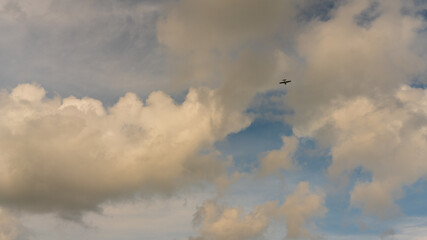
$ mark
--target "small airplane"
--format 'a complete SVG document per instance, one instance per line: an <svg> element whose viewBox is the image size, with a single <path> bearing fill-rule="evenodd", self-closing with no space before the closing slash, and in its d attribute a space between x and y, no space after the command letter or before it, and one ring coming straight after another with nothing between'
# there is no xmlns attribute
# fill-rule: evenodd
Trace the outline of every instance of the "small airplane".
<svg viewBox="0 0 427 240"><path fill-rule="evenodd" d="M285 84L285 85L290 82L292 81L290 80L284 79L280 82L278 83L281 84Z"/></svg>

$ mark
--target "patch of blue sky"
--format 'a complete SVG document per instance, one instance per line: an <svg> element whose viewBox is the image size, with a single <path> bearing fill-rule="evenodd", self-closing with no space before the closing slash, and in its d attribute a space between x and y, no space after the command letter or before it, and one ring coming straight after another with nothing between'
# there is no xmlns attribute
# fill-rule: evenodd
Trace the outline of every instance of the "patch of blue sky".
<svg viewBox="0 0 427 240"><path fill-rule="evenodd" d="M181 91L178 91L170 95L172 99L173 99L176 104L180 105L185 101L187 96L189 92L189 89L188 88Z"/></svg>
<svg viewBox="0 0 427 240"><path fill-rule="evenodd" d="M421 82L414 82L410 84L410 87L415 88L426 89L427 87L427 83Z"/></svg>
<svg viewBox="0 0 427 240"><path fill-rule="evenodd" d="M425 199L427 199L427 181L423 179L410 186L404 188L405 193L403 198L396 202L400 209L402 215L396 218L386 219L379 219L371 215L367 215L363 214L361 209L350 207L350 193L356 183L363 182L368 182L372 181L372 175L368 172L364 171L360 166L349 174L349 181L344 190L340 188L339 183L335 186L329 186L329 190L327 194L326 206L329 210L319 227L325 232L338 236L360 236L360 239L365 239L365 236L374 236L378 239L387 231L394 228L402 220L402 216L409 217L427 217L427 210L425 207ZM407 239L405 238L397 238L400 239ZM330 185L334 183L330 182Z"/></svg>
<svg viewBox="0 0 427 240"><path fill-rule="evenodd" d="M423 9L419 11L418 10L417 15L418 15L423 18L424 21L427 21L427 9Z"/></svg>
<svg viewBox="0 0 427 240"><path fill-rule="evenodd" d="M347 190L349 191L354 188L356 184L363 182L371 182L372 180L372 174L369 172L363 169L363 167L359 167L355 169L350 173L349 174L349 179L348 188Z"/></svg>
<svg viewBox="0 0 427 240"><path fill-rule="evenodd" d="M280 149L282 145L281 136L288 136L292 134L292 130L290 126L280 122L261 119L255 119L250 126L240 132L228 135L225 140L216 143L215 146L224 156L233 156L235 166L236 170L244 172L249 172L258 165L258 157L264 152L275 149Z"/></svg>
<svg viewBox="0 0 427 240"><path fill-rule="evenodd" d="M297 182L306 181L310 182L311 186L324 188L322 187L328 183L326 175L327 170L331 163L330 150L319 147L315 140L307 138L300 138L299 141L297 150L294 156L294 162L297 166L297 172L292 174L294 174L293 178L295 178ZM287 173L288 175L291 173Z"/></svg>
<svg viewBox="0 0 427 240"><path fill-rule="evenodd" d="M415 216L419 217L420 216L424 217L427 216L426 200L427 198L427 179L420 179L415 183L409 186L404 187L404 196L396 202L401 209L402 213L407 216Z"/></svg>
<svg viewBox="0 0 427 240"><path fill-rule="evenodd" d="M349 195L342 192L334 192L330 188L326 196L325 206L327 207L328 211L325 216L322 220L319 226L322 230L330 233L337 234L355 234L360 232L360 227L358 223L358 219L360 216L360 210L349 207ZM332 188L333 186L329 187Z"/></svg>
<svg viewBox="0 0 427 240"><path fill-rule="evenodd" d="M366 182L371 181L372 177L370 173L363 170L363 168L359 167L348 173L348 179L344 179L336 180L330 179L327 184L327 196L325 204L328 209L328 212L322 222L322 230L336 234L356 234L361 233L368 234L378 234L389 225L385 222L381 223L379 221L375 223L375 229L370 229L368 223L374 221L374 220L366 216L363 216L360 209L357 209L350 206L350 192L358 182Z"/></svg>
<svg viewBox="0 0 427 240"><path fill-rule="evenodd" d="M318 222L320 230L336 234L355 234L360 233L361 228L365 229L363 222L370 222L361 215L361 211L350 207L349 193L356 183L370 181L372 176L360 167L349 173L348 185L340 186L340 191L334 186L335 182L327 178L326 173L332 161L329 149L322 149L313 139L303 138L299 140L298 148L293 159L299 167L297 171L282 171L283 181L274 177L263 180L264 184L258 184L262 189L253 190L254 185L246 181L233 185L233 196L229 197L228 202L238 202L242 195L246 195L245 199L251 199L246 205L260 204L265 200L283 200L300 181L307 181L313 189L322 188L327 192L326 205L329 210L324 219ZM253 114L256 118L249 127L235 134L231 134L223 141L217 143L216 148L225 156L230 155L234 158L235 169L244 172L252 172L258 165L260 156L264 152L281 148L283 143L281 137L292 135L292 127L276 119L283 119L283 115L293 113L284 106L279 106L284 102L274 100L286 94L282 91L272 91L257 97L252 105L248 110L248 114ZM376 230L371 229L363 230L367 233L380 234L388 225L386 224ZM255 190L257 196L265 196L260 199L253 196Z"/></svg>
<svg viewBox="0 0 427 240"><path fill-rule="evenodd" d="M354 17L354 19L357 25L364 28L368 29L375 20L376 19L381 15L381 11L380 13L379 8L380 4L377 2L372 2L369 7L365 9L359 14Z"/></svg>
<svg viewBox="0 0 427 240"><path fill-rule="evenodd" d="M414 1L415 9L415 13L411 13L414 14L416 18L417 17L423 20L425 24L426 21L427 23L427 0L416 0ZM427 32L427 28L424 23L424 25L417 32L422 34L423 32L424 34ZM423 39L425 39L425 37L420 37Z"/></svg>
<svg viewBox="0 0 427 240"><path fill-rule="evenodd" d="M408 85L412 88L416 88L425 89L427 88L427 76L418 76L420 77L413 78L410 84Z"/></svg>
<svg viewBox="0 0 427 240"><path fill-rule="evenodd" d="M323 21L328 21L331 17L331 11L338 5L338 1L336 0L319 0L317 1L310 1L310 3L300 8L298 13L297 16L297 20L300 22L309 22L314 20Z"/></svg>
<svg viewBox="0 0 427 240"><path fill-rule="evenodd" d="M350 193L357 183L372 182L372 174L361 167L359 167L345 174L348 178L347 181L335 181L326 177L326 172L331 162L331 159L328 150L319 150L316 146L316 142L310 139L300 141L299 149L296 154L296 159L301 168L298 174L299 181L308 181L314 186L322 186L326 192L326 199L325 204L328 210L324 218L318 221L318 226L326 235L330 234L335 235L355 235L379 236L385 231L392 228L400 218L384 219L379 219L373 216L363 214L361 209L355 208L350 205ZM396 202L400 209L403 216L416 217L427 217L427 211L425 204L425 199L427 199L427 179L421 179L414 184L404 187L405 196Z"/></svg>
<svg viewBox="0 0 427 240"><path fill-rule="evenodd" d="M426 7L427 5L427 0L413 0L414 5L418 7Z"/></svg>
<svg viewBox="0 0 427 240"><path fill-rule="evenodd" d="M264 93L258 94L255 96L250 106L246 111L247 114L255 116L257 118L262 118L271 121L283 121L284 115L289 114L293 114L293 111L284 103L283 98L286 94L286 89L281 88L278 90L272 90Z"/></svg>
<svg viewBox="0 0 427 240"><path fill-rule="evenodd" d="M298 148L295 154L295 159L302 171L308 171L311 173L318 172L322 174L327 170L331 163L331 157L329 153L331 151L328 149L323 149L319 147L315 140L307 138L300 138Z"/></svg>
<svg viewBox="0 0 427 240"><path fill-rule="evenodd" d="M336 191L333 180L328 180L325 174L331 163L331 157L328 149L321 149L315 141L311 139L300 139L298 148L294 157L299 167L298 171L285 171L281 174L284 176L283 180L273 177L263 180L264 184L258 184L262 188L255 191L257 196L265 196L260 199L253 196L254 185L247 182L234 185L233 190L233 196L229 197L228 202L238 202L242 195L246 195L249 202L243 205L249 205L253 206L261 203L265 200L278 200L283 201L288 194L291 193L292 187L297 185L300 181L308 181L313 189L329 186L323 190L327 191L326 206L329 210L324 219L318 222L318 227L324 231L336 234L359 234L362 228L365 234L379 234L385 229L389 227L388 223L383 225L376 223L377 229L368 229L363 222L371 222L373 221L362 216L360 210L349 207L349 192L357 182L365 182L371 180L371 175L361 168L357 168L349 174L349 180L347 185L341 188L342 191ZM216 144L216 148L224 155L232 155L234 159L236 169L245 172L250 172L257 166L260 155L264 152L275 149L280 149L282 146L281 136L287 136L292 135L292 130L290 126L283 123L257 118L249 127L238 133L229 135L226 140Z"/></svg>
<svg viewBox="0 0 427 240"><path fill-rule="evenodd" d="M334 235L365 235L363 234L380 236L379 235L388 229L390 229L396 222L398 218L384 219L379 219L371 215L363 214L361 209L351 207L348 203L349 194L344 199L336 196L332 199L332 195L329 195L326 201L326 204L328 211L325 216L319 224L319 227L324 231Z"/></svg>
<svg viewBox="0 0 427 240"><path fill-rule="evenodd" d="M258 166L258 160L262 153L271 150L280 149L282 145L282 136L288 136L292 135L292 127L282 121L284 114L291 114L282 103L281 98L286 93L283 91L269 91L269 92L257 95L246 112L249 115L253 116L254 119L251 125L239 132L228 135L226 139L215 144L216 149L221 152L223 156L233 156L235 166L236 170L247 172L251 172L254 168Z"/></svg>
<svg viewBox="0 0 427 240"><path fill-rule="evenodd" d="M321 149L315 140L302 138L294 158L299 167L298 171L282 171L284 181L274 176L269 179L264 179L259 189L253 189L254 185L247 180L233 186L233 193L225 201L231 203L240 202L243 194L247 200L246 206L253 206L261 203L265 200L283 200L300 181L309 181L312 188L323 188L327 194L325 203L328 211L324 218L318 221L318 226L321 231L333 235L355 235L378 236L395 224L395 220L382 220L364 215L361 209L350 207L350 192L358 182L372 182L372 175L361 167L357 168L346 174L348 181L337 182L327 178L326 173L332 161L329 149ZM282 148L281 136L292 136L292 127L278 120L287 114L293 114L290 110L283 106L278 106L283 102L274 100L283 96L286 92L280 91L272 91L258 96L247 112L254 115L255 119L249 127L237 133L231 134L223 141L216 143L216 148L225 156L232 155L234 160L235 169L244 172L252 172L257 166L262 153L268 151ZM419 199L426 199L427 185L426 181L421 181L406 189L407 194L398 203L405 215L416 216L427 214L427 210L423 208L425 204ZM423 190L418 191L419 187Z"/></svg>

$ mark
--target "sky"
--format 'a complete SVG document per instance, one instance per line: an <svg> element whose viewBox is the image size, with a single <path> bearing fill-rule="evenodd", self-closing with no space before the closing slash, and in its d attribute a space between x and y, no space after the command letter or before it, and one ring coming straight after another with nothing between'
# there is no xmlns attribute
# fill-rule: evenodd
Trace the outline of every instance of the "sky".
<svg viewBox="0 0 427 240"><path fill-rule="evenodd" d="M285 239L380 240L427 240L427 58L427 1L423 0L53 0L0 0L0 113L0 240L112 239L135 240L281 240ZM278 84L284 77L292 81L286 85Z"/></svg>

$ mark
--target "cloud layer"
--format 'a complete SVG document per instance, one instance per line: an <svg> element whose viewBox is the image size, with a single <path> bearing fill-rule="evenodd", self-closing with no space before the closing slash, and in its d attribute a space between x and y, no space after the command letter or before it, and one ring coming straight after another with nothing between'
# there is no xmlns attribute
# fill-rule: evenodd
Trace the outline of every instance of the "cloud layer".
<svg viewBox="0 0 427 240"><path fill-rule="evenodd" d="M131 89L139 94L148 95L151 91L165 85L164 79L160 75L163 68L164 56L156 41L156 21L161 16L162 8L161 4L168 1L147 1L95 0L83 1L53 0L39 0L35 1L27 0L0 0L0 30L9 33L0 40L0 50L1 76L0 88L13 88L19 83L37 82L45 87L50 92L57 92L64 96L73 95L81 97L89 95L113 104L116 99Z"/></svg>
<svg viewBox="0 0 427 240"><path fill-rule="evenodd" d="M411 14L402 14L400 10L404 7L402 1L377 1L378 4L376 8L381 14L370 22L370 27L360 26L356 20L358 16L371 7L372 1L349 1L338 8L331 19L326 22L314 22L305 28L297 38L298 50L305 63L301 78L296 81L292 90L286 95L286 102L297 113L288 119L294 126L295 131L303 133L310 130L324 110L330 106L346 100L363 96L375 98L383 98L395 92L401 85L411 83L412 79L425 71L425 49L416 49L416 43L423 35L419 31L424 25L422 19Z"/></svg>

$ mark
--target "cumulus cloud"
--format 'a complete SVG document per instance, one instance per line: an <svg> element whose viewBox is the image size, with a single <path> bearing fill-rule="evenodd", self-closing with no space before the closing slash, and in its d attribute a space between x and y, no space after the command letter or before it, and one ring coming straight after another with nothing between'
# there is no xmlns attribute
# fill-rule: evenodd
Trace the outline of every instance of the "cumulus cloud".
<svg viewBox="0 0 427 240"><path fill-rule="evenodd" d="M322 22L311 22L298 38L298 51L305 60L302 76L283 99L296 113L285 117L286 121L292 124L296 137L312 137L318 140L320 145L331 149L332 163L328 170L328 175L335 179L341 177L359 167L371 174L373 178L366 182L358 182L351 193L351 206L362 208L365 213L377 215L382 218L394 216L398 211L394 202L403 195L402 187L413 183L427 174L424 158L427 145L425 135L426 122L425 107L425 90L412 88L408 86L416 76L422 76L426 69L425 60L425 49L415 48L421 40L422 35L419 31L424 25L423 21L414 14L416 8L401 1L369 1L347 1L335 9L330 20Z"/></svg>
<svg viewBox="0 0 427 240"><path fill-rule="evenodd" d="M286 238L290 239L311 238L312 236L306 226L313 218L322 217L326 211L324 204L324 194L311 192L308 182L300 182L293 193L287 197L285 202L280 206L278 201L269 202L256 206L252 212L246 214L242 208L232 208L221 205L216 201L207 201L198 210L195 215L194 222L198 227L199 237L190 237L190 240L211 240L258 239L264 239L264 235L268 229L269 225L275 221L285 221L287 232Z"/></svg>
<svg viewBox="0 0 427 240"><path fill-rule="evenodd" d="M10 93L3 91L0 101L2 116L0 120L0 162L1 166L0 189L0 204L33 212L57 212L64 218L77 218L83 210L96 210L98 204L110 199L118 199L134 194L146 197L154 195L169 195L183 188L222 178L226 163L217 160L217 155L211 146L218 140L249 125L251 120L244 113L253 98L258 92L268 90L274 84L279 73L278 65L284 54L274 47L274 32L281 26L282 21L292 17L291 1L270 0L262 3L258 1L210 1L205 4L195 1L182 1L173 3L165 18L158 25L158 38L173 56L185 59L176 63L185 65L177 68L193 72L185 81L199 80L196 72L205 71L216 79L216 90L200 87L190 89L183 104L176 104L171 97L160 91L151 93L145 102L140 101L134 93L128 93L113 106L106 110L101 101L91 98L62 97L46 98L44 89L35 85L21 84ZM96 1L72 4L65 1L52 2L47 0L33 8L33 4L25 1L15 4L15 11L9 14L21 14L19 19L11 19L0 27L9 28L14 20L19 27L0 47L14 46L18 48L29 41L46 50L35 63L51 66L52 55L69 70L79 68L81 62L90 62L83 70L93 69L106 74L113 73L108 79L124 71L109 71L116 66L111 56L128 56L127 48L144 50L146 46L139 46L138 36L128 35L139 31L144 24L144 10L151 11L146 5L128 2L100 4ZM19 30L25 35L34 28L49 29L37 38L18 35ZM126 30L122 35L111 38L109 32L117 30L117 26L124 26ZM104 29L106 16L117 16L118 21L110 22L111 29ZM260 47L259 51L251 47L241 48L243 42ZM82 38L88 41L78 41L81 46L70 40ZM92 66L101 59L102 66ZM129 40L129 46L123 46L123 41ZM184 79L179 73L174 79ZM99 4L106 12L96 9ZM92 29L98 29L93 35L89 34ZM197 43L188 47L188 42ZM81 71L72 71L74 76ZM73 19L77 13L81 18ZM220 52L218 59L214 51ZM71 58L60 58L65 54ZM213 7L217 12L211 15ZM125 53L115 51L121 48ZM119 79L127 78L125 73ZM29 20L34 24L25 25ZM53 44L43 44L48 40ZM66 45L71 47L62 51ZM63 36L75 36L71 39ZM59 46L60 51L53 46ZM135 61L130 65L135 67Z"/></svg>
<svg viewBox="0 0 427 240"><path fill-rule="evenodd" d="M195 215L194 221L196 225L200 225L199 233L200 237L190 237L190 240L228 240L251 239L260 239L267 229L271 219L270 218L271 216L277 208L277 202L268 202L255 208L253 212L245 214L242 208L227 208L226 206L220 205L214 201L209 201L204 203L202 207L199 208Z"/></svg>
<svg viewBox="0 0 427 240"><path fill-rule="evenodd" d="M328 170L328 174L333 178L339 178L350 172L356 168L360 167L372 174L372 180L368 182L361 182L357 184L351 193L351 205L363 208L366 213L374 214L380 217L386 217L396 214L397 209L393 201L402 196L402 186L410 185L427 174L427 165L425 161L427 141L426 133L427 127L427 90L412 88L408 86L404 86L385 102L362 97L342 103L340 107L333 105L318 122L319 126L313 133L318 138L329 142L331 146L332 163ZM324 132L329 133L326 138L321 137Z"/></svg>
<svg viewBox="0 0 427 240"><path fill-rule="evenodd" d="M412 78L426 70L425 57L420 50L414 50L414 44L421 36L418 30L423 26L422 20L410 14L403 15L401 10L402 6L401 1L378 1L377 9L381 14L370 22L370 27L366 28L357 24L357 18L362 12L371 7L372 1L364 0L360 1L348 1L334 11L333 18L325 22L314 22L305 28L297 38L297 47L299 53L306 61L301 78L293 82L293 89L287 94L286 101L295 111L295 115L289 116L288 120L293 124L297 133L301 131L302 135L312 127L324 110L331 104L362 95L377 98L392 93L404 83L410 83Z"/></svg>
<svg viewBox="0 0 427 240"><path fill-rule="evenodd" d="M78 99L74 97L63 98L46 98L44 88L29 84L18 85L11 93L3 91L0 98L0 111L3 115L0 119L0 203L6 206L34 212L57 212L64 217L75 217L84 210L96 210L98 204L106 200L121 198L134 194L144 197L155 195L169 195L183 188L220 178L227 163L218 159L211 145L217 140L248 125L249 120L238 112L228 112L224 115L224 107L218 99L216 91L200 88L190 90L184 102L178 106L169 96L161 92L153 92L143 104L134 93L128 93L113 106L106 110L99 100L88 98Z"/></svg>
<svg viewBox="0 0 427 240"><path fill-rule="evenodd" d="M260 167L260 175L268 175L276 172L282 170L287 170L292 169L293 165L293 158L298 146L298 140L294 135L289 137L282 137L283 144L282 148L278 150L274 150L267 152L261 160Z"/></svg>
<svg viewBox="0 0 427 240"><path fill-rule="evenodd" d="M310 238L312 237L310 233L306 227L306 225L312 218L321 217L328 211L324 205L324 194L320 192L318 193L314 193L310 191L310 187L308 182L300 182L294 193L287 197L285 203L281 206L280 211L285 216L286 220L286 224L287 232L286 237L290 239L306 238Z"/></svg>

